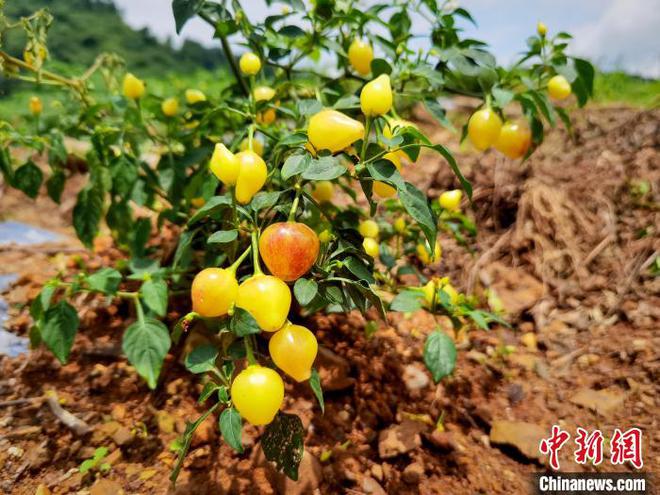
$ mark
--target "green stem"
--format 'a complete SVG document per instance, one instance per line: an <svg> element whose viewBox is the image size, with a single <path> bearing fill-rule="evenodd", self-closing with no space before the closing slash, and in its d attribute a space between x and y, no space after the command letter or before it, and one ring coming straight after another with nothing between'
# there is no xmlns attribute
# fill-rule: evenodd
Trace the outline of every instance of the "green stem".
<svg viewBox="0 0 660 495"><path fill-rule="evenodd" d="M247 358L249 365L253 365L258 363L257 362L255 358L250 339L250 335L244 337L244 342L246 353Z"/></svg>
<svg viewBox="0 0 660 495"><path fill-rule="evenodd" d="M134 300L135 305L138 319L141 325L144 325L145 320L144 311L141 303L139 297L135 297Z"/></svg>
<svg viewBox="0 0 660 495"><path fill-rule="evenodd" d="M252 250L252 246L248 246L248 247L239 257L228 269L231 273L235 274L238 268L249 254Z"/></svg>
<svg viewBox="0 0 660 495"><path fill-rule="evenodd" d="M251 235L251 245L252 249L253 259L254 274L259 275L264 274L260 266L259 260L258 239L258 232L255 228Z"/></svg>
<svg viewBox="0 0 660 495"><path fill-rule="evenodd" d="M360 162L364 162L368 145L370 130L371 132L372 118L370 117L366 117L365 126L365 132L360 155Z"/></svg>
<svg viewBox="0 0 660 495"><path fill-rule="evenodd" d="M222 47L226 57L229 63L234 76L245 96L249 96L249 90L242 76L230 45L225 35L219 35ZM216 27L216 22L209 16L203 12L199 12L200 17L215 29Z"/></svg>
<svg viewBox="0 0 660 495"><path fill-rule="evenodd" d="M253 124L249 126L248 133L248 149L253 152L253 147L254 135L255 125Z"/></svg>
<svg viewBox="0 0 660 495"><path fill-rule="evenodd" d="M295 197L293 201L291 209L288 217L288 221L291 222L295 221L295 217L299 202L302 191L302 187L299 181L294 187L296 191Z"/></svg>

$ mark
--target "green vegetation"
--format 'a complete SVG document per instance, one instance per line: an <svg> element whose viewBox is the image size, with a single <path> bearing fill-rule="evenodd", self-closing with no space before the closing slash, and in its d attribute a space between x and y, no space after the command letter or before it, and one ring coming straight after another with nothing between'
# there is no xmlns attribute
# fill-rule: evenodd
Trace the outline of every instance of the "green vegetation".
<svg viewBox="0 0 660 495"><path fill-rule="evenodd" d="M620 103L643 108L655 108L660 106L660 80L648 79L627 74L623 72L614 72L610 73L598 73L595 80L594 93L594 101L601 103Z"/></svg>
<svg viewBox="0 0 660 495"><path fill-rule="evenodd" d="M200 68L212 69L224 64L225 60L221 49L208 49L193 41L186 41L179 50L174 48L169 44L160 42L145 29L135 31L123 21L112 0L13 0L6 3L4 12L10 22L15 22L41 8L47 8L55 19L49 31L48 45L52 59L79 66L89 66L100 52L116 53L123 57L130 70L144 75L159 76L176 70L183 73L196 71ZM14 31L11 36L2 41L7 51L16 56L21 56L26 37L20 35L20 31Z"/></svg>

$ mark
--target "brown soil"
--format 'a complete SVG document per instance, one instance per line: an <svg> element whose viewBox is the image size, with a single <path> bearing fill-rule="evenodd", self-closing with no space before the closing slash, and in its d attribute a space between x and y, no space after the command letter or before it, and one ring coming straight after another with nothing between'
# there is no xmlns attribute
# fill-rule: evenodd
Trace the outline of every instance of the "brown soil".
<svg viewBox="0 0 660 495"><path fill-rule="evenodd" d="M214 420L201 427L175 489L167 481L175 458L169 447L188 420L203 411L195 403L200 388L172 355L166 363L158 391L150 392L119 353L118 343L129 316L126 306L89 297L76 300L82 323L69 364L61 367L47 351L33 350L28 357L0 358L0 486L6 493L33 494L40 483L55 493L183 493L324 493L528 493L529 473L545 469L546 458L538 457L537 442L555 423L574 435L576 426L602 430L608 440L614 429L643 428L645 472L660 471L658 418L660 279L650 273L659 249L660 111L635 111L624 108L594 108L577 113L574 144L563 130L555 131L526 164L506 162L494 153L477 156L459 148L455 138L420 114L416 118L434 141L447 143L458 152L463 170L475 187L474 204L467 210L479 227L473 255L447 237L443 241L443 261L429 270L450 276L460 290L495 294L510 314L511 327L460 334L458 363L454 375L435 387L420 364L425 335L448 322L423 312L410 315L392 314L370 338L365 335L366 320L358 314L318 316L308 321L325 350L318 361L326 390L326 412L322 415L307 385L287 385L286 410L300 414L307 431L300 484L286 483L263 458L257 442L260 430L244 428L245 455L236 454L220 440ZM24 334L30 322L25 305L49 276L82 261L92 268L104 265L119 254L101 237L94 254L59 252L80 250L80 245L0 250L0 272L19 272L21 277L5 296L12 304L12 330ZM7 189L0 191L1 215L71 234L69 202L57 211L47 198L33 202ZM434 195L458 185L444 161L426 154L415 166L406 168L406 177ZM78 435L58 421L41 397L48 390L56 390L63 407L93 427L90 433ZM111 470L103 476L81 476L76 468L100 446L108 447ZM574 463L569 443L561 452L562 468L567 471L595 470ZM641 197L632 190L640 178L651 184L651 191ZM630 466L612 466L606 458L597 471L629 470ZM443 416L445 432L435 430L438 417ZM74 197L76 183L64 195Z"/></svg>

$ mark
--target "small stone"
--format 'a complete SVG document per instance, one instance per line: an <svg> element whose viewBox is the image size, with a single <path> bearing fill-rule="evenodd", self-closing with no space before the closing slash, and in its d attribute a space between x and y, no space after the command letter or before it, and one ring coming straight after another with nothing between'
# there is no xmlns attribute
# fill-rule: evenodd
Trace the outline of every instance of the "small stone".
<svg viewBox="0 0 660 495"><path fill-rule="evenodd" d="M111 414L112 418L118 421L125 419L126 415L126 407L122 404L114 404L112 407Z"/></svg>
<svg viewBox="0 0 660 495"><path fill-rule="evenodd" d="M14 458L17 459L21 458L24 454L24 450L21 448L16 446L12 446L7 449L7 453L10 458Z"/></svg>
<svg viewBox="0 0 660 495"><path fill-rule="evenodd" d="M41 445L36 445L28 450L26 455L26 459L31 469L35 470L39 469L48 463L51 459L51 454L44 444L39 444Z"/></svg>
<svg viewBox="0 0 660 495"><path fill-rule="evenodd" d="M124 495L125 492L120 484L114 481L102 478L95 482L90 491L90 495Z"/></svg>
<svg viewBox="0 0 660 495"><path fill-rule="evenodd" d="M634 352L642 352L649 348L649 343L647 340L643 339L633 339L632 342L632 348Z"/></svg>
<svg viewBox="0 0 660 495"><path fill-rule="evenodd" d="M387 493L382 487L375 479L368 476L364 476L362 480L361 486L362 490L365 494L376 495L387 495Z"/></svg>
<svg viewBox="0 0 660 495"><path fill-rule="evenodd" d="M537 351L538 349L536 334L532 332L528 332L521 335L520 339L523 345L531 351Z"/></svg>
<svg viewBox="0 0 660 495"><path fill-rule="evenodd" d="M428 438L431 443L438 448L442 450L448 451L452 451L457 450L457 444L452 433L448 432L442 431L435 429L432 433Z"/></svg>
<svg viewBox="0 0 660 495"><path fill-rule="evenodd" d="M427 428L425 425L416 421L405 420L401 424L395 425L387 429L380 432L378 446L379 456L384 459L394 457L398 455L406 453L420 446L421 442L420 432Z"/></svg>
<svg viewBox="0 0 660 495"><path fill-rule="evenodd" d="M417 462L414 462L406 466L402 474L402 477L405 482L411 484L418 484L421 480L424 475L425 470L423 465Z"/></svg>
<svg viewBox="0 0 660 495"><path fill-rule="evenodd" d="M46 485L42 483L43 484L39 484L35 492L35 495L51 495L51 491L50 490Z"/></svg>
<svg viewBox="0 0 660 495"><path fill-rule="evenodd" d="M105 457L104 461L112 466L113 465L120 461L122 457L122 453L120 449L115 449L115 450Z"/></svg>
<svg viewBox="0 0 660 495"><path fill-rule="evenodd" d="M343 357L324 347L319 347L318 355L316 363L321 381L322 387L324 391L335 391L347 389L354 385L355 379L350 376L350 363Z"/></svg>
<svg viewBox="0 0 660 495"><path fill-rule="evenodd" d="M415 364L410 364L405 366L403 372L403 380L408 390L412 392L423 389L429 385L430 380L426 372L421 369L421 367Z"/></svg>
<svg viewBox="0 0 660 495"><path fill-rule="evenodd" d="M195 447L203 445L208 444L214 441L216 436L216 430L217 426L213 416L209 416L201 423L195 431L193 435L192 442L192 446Z"/></svg>
<svg viewBox="0 0 660 495"><path fill-rule="evenodd" d="M122 446L128 443L133 439L133 434L132 436L131 430L124 426L122 426L113 434L112 439L118 446Z"/></svg>
<svg viewBox="0 0 660 495"><path fill-rule="evenodd" d="M277 485L278 492L283 495L301 495L310 494L318 489L323 479L323 471L320 463L315 456L305 450L298 471L299 476L297 481L293 481L281 473L278 473L277 478L278 478Z"/></svg>
<svg viewBox="0 0 660 495"><path fill-rule="evenodd" d="M382 466L378 464L374 464L371 468L371 473L377 480L382 481L384 475Z"/></svg>
<svg viewBox="0 0 660 495"><path fill-rule="evenodd" d="M164 434L169 434L174 433L175 428L176 424L176 420L174 416L165 411L157 411L154 415L159 431Z"/></svg>
<svg viewBox="0 0 660 495"><path fill-rule="evenodd" d="M606 416L621 408L627 398L627 394L619 390L613 389L594 390L590 389L581 389L569 399L572 403L592 410L599 414Z"/></svg>
<svg viewBox="0 0 660 495"><path fill-rule="evenodd" d="M139 475L139 479L143 481L145 481L150 479L158 473L159 472L155 469L144 469Z"/></svg>
<svg viewBox="0 0 660 495"><path fill-rule="evenodd" d="M543 439L547 432L542 428L535 424L515 421L497 420L492 422L492 427L490 433L490 442L493 444L513 446L522 454L529 459L537 459L540 457L539 446L541 439Z"/></svg>
<svg viewBox="0 0 660 495"><path fill-rule="evenodd" d="M498 297L506 313L512 315L516 315L532 307L543 297L545 290L543 284L521 268L516 268L507 266L499 262L495 262L488 267L486 271L493 282L490 288Z"/></svg>

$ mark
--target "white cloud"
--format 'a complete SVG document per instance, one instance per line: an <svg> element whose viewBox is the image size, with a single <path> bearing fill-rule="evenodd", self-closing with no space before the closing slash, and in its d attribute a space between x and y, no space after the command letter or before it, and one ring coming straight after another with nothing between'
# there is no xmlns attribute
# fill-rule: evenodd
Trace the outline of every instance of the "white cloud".
<svg viewBox="0 0 660 495"><path fill-rule="evenodd" d="M660 10L660 6L657 0L613 0L607 8L602 11L599 17L578 27L574 31L573 52L589 57L604 68L620 68L649 77L660 77Z"/></svg>

